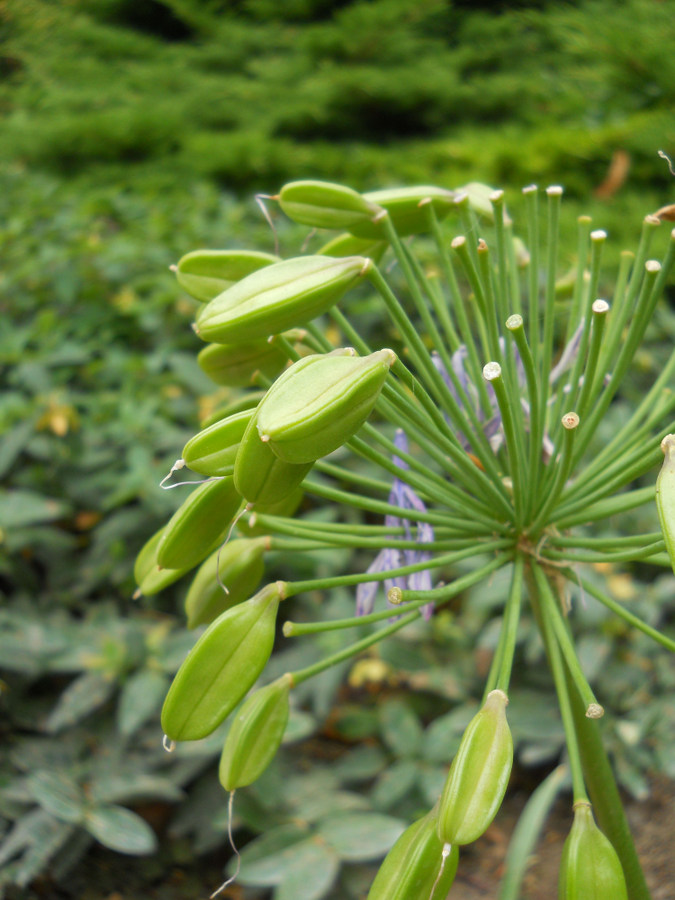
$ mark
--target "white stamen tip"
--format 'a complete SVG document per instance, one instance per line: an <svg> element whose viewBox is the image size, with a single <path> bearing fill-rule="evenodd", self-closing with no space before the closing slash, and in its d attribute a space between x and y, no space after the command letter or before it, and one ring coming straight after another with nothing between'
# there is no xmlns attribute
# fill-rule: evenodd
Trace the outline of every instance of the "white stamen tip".
<svg viewBox="0 0 675 900"><path fill-rule="evenodd" d="M596 241L604 241L607 237L607 232L601 229L599 229L591 232L590 236L591 240Z"/></svg>
<svg viewBox="0 0 675 900"><path fill-rule="evenodd" d="M580 420L578 414L575 412L569 412L564 414L561 420L563 427L568 430L572 430L578 427Z"/></svg>
<svg viewBox="0 0 675 900"><path fill-rule="evenodd" d="M168 737L165 733L163 736L162 745L164 749L168 753L173 753L176 748L176 742Z"/></svg>
<svg viewBox="0 0 675 900"><path fill-rule="evenodd" d="M606 300L598 298L594 301L591 308L593 313L600 314L604 314L608 312L610 308L609 304Z"/></svg>
<svg viewBox="0 0 675 900"><path fill-rule="evenodd" d="M493 361L486 364L483 369L483 376L486 381L493 381L501 376L501 367L499 363Z"/></svg>
<svg viewBox="0 0 675 900"><path fill-rule="evenodd" d="M517 314L512 314L506 321L506 328L510 330L515 330L523 326L523 319L521 315Z"/></svg>

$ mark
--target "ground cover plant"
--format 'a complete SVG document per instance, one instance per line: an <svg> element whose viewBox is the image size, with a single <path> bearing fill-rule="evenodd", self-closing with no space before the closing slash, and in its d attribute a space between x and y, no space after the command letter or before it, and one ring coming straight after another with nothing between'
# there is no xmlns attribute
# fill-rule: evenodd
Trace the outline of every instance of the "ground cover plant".
<svg viewBox="0 0 675 900"><path fill-rule="evenodd" d="M369 897L444 897L453 881L462 847L481 837L499 810L511 772L514 750L508 711L512 671L524 637L545 653L560 712L572 785L573 822L560 867L559 896L573 899L589 884L602 896L649 897L598 725L606 698L594 696L570 627L584 605L596 603L671 653L675 646L667 621L645 621L610 596L585 569L586 564L641 563L671 569L673 548L672 381L675 357L671 352L648 390L616 427L612 408L652 320L675 260L675 232L662 241L661 262L650 255L660 216L646 215L636 253L625 253L607 300L598 297L606 233L579 217L577 266L572 280L558 281L558 227L562 188L523 189L527 240L515 237L504 194L473 183L456 192L428 186L360 194L339 184L291 182L272 198L292 220L315 229L347 230L310 252L286 260L260 252L194 251L176 265L177 281L199 302L194 329L207 344L197 357L202 368L222 385L253 383L187 443L167 479L188 469L205 477L138 556L136 572L140 590L152 593L201 563L185 601L189 622L208 625L180 667L163 704L165 748L208 738L232 712L218 774L230 797L262 776L283 741L291 694L309 681L434 614L469 589L478 595L498 578L495 639L478 709L462 730L445 783L437 786L425 814L399 836L370 887ZM247 848L231 879L277 887L275 896L321 897L332 889L341 860L365 859L402 825L346 811L317 829L282 825ZM266 551L322 552L346 546L371 561L354 573L272 581L257 591ZM287 640L366 628L365 635L300 667L279 668L272 653L279 619ZM289 597L355 588L355 615L309 621L283 620ZM617 535L603 529L607 520L645 507L659 512L662 529ZM538 828L531 824L515 843L502 898L517 896L522 868ZM556 771L526 818L539 822L562 777ZM659 468L658 490L639 481ZM389 734L406 719L393 708Z"/></svg>

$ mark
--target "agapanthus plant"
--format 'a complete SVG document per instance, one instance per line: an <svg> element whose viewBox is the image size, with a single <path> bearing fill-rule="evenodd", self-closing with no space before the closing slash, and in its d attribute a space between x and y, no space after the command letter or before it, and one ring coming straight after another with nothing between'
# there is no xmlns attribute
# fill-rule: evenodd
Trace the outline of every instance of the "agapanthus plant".
<svg viewBox="0 0 675 900"><path fill-rule="evenodd" d="M187 600L192 624L210 623L181 667L164 704L162 724L167 742L198 739L211 733L254 687L272 651L279 606L292 595L353 584L356 615L343 621L283 624L287 639L333 629L373 626L371 632L339 652L256 690L240 709L225 746L220 774L228 791L258 778L282 740L292 688L329 667L355 656L505 567L511 573L496 650L486 682L482 707L466 730L438 804L401 836L382 866L368 897L413 900L445 897L457 867L457 849L482 835L498 812L512 768L513 742L507 719L508 695L521 611L527 601L540 632L556 688L572 776L574 822L561 867L559 896L649 897L596 721L604 713L581 669L569 625L568 589L581 590L672 651L675 641L641 621L584 576L584 563L642 560L669 567L674 533L671 476L661 481L663 533L597 537L594 524L654 501L654 486L636 487L635 480L656 470L662 459L661 443L675 427L674 353L646 395L614 435L598 446L598 428L621 388L661 296L675 258L675 231L661 262L648 258L659 217L646 216L636 254L624 254L610 301L597 297L605 233L579 218L578 264L568 300L558 302L558 226L562 188L547 188L543 213L537 187L524 189L528 217L525 243L514 236L503 193L472 184L456 192L428 186L361 194L340 185L296 181L273 198L296 223L342 232L316 253L286 260L256 251L193 251L178 262L177 280L200 304L194 330L207 344L197 359L216 383L243 388L241 398L220 411L187 445L178 464L207 477L142 553L136 570L141 592L152 593L202 562ZM267 550L348 548L373 554L365 571L299 581L272 581L254 595ZM351 301L356 292L377 294L388 347L365 340ZM350 509L350 515L327 522L305 519L304 510L319 503ZM422 234L436 251L434 266L421 261L407 236ZM459 578L454 566L468 559L473 567ZM401 288L391 289L391 258Z"/></svg>

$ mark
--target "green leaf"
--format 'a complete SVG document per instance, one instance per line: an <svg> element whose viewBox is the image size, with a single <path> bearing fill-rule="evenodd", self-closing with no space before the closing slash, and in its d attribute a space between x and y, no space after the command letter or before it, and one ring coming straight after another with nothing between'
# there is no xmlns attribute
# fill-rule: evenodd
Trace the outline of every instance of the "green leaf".
<svg viewBox="0 0 675 900"><path fill-rule="evenodd" d="M383 738L392 751L399 757L410 757L418 754L422 742L423 732L421 723L409 705L400 700L392 700L385 703L380 710L380 719Z"/></svg>
<svg viewBox="0 0 675 900"><path fill-rule="evenodd" d="M241 853L241 864L238 879L244 885L248 884L273 887L281 883L286 873L292 870L294 852L299 845L306 841L309 833L308 829L294 824L289 824L275 828L248 844ZM231 861L229 869L233 870L235 861Z"/></svg>
<svg viewBox="0 0 675 900"><path fill-rule="evenodd" d="M2 490L0 494L0 528L6 531L55 520L66 514L67 506L58 500L46 498L39 494L33 492L21 490Z"/></svg>
<svg viewBox="0 0 675 900"><path fill-rule="evenodd" d="M339 857L327 846L312 838L293 847L289 865L279 886L274 894L274 900L317 900L327 894L336 879L340 864Z"/></svg>
<svg viewBox="0 0 675 900"><path fill-rule="evenodd" d="M417 761L403 759L395 763L386 770L378 780L371 794L372 803L379 809L390 809L402 799L416 784L420 775L420 765Z"/></svg>
<svg viewBox="0 0 675 900"><path fill-rule="evenodd" d="M110 772L95 778L91 788L91 798L97 803L132 803L151 800L175 803L185 798L185 793L167 778L151 774L137 773L120 774L116 772Z"/></svg>
<svg viewBox="0 0 675 900"><path fill-rule="evenodd" d="M319 829L320 836L328 843L343 860L359 862L374 859L385 855L386 853L406 827L406 823L401 820L376 813L353 813L336 816L321 823Z"/></svg>
<svg viewBox="0 0 675 900"><path fill-rule="evenodd" d="M117 720L120 733L127 737L135 733L154 713L158 712L169 686L169 681L162 673L149 669L141 669L128 678L123 687L119 702Z"/></svg>
<svg viewBox="0 0 675 900"><path fill-rule="evenodd" d="M74 724L102 706L110 697L116 688L115 681L96 672L84 674L73 681L63 693L45 723L45 730L54 733Z"/></svg>
<svg viewBox="0 0 675 900"><path fill-rule="evenodd" d="M155 834L146 821L132 811L118 805L103 805L92 809L86 814L84 825L88 832L105 846L116 851L132 855L143 855L156 851L157 841Z"/></svg>
<svg viewBox="0 0 675 900"><path fill-rule="evenodd" d="M85 799L78 785L64 774L42 770L32 773L27 779L27 785L35 801L46 811L61 821L76 824L81 822L84 815Z"/></svg>

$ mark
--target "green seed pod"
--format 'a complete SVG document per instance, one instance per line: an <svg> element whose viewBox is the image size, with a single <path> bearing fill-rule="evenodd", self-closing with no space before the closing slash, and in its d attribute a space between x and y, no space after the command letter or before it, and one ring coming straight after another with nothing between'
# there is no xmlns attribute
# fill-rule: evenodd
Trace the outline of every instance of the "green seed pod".
<svg viewBox="0 0 675 900"><path fill-rule="evenodd" d="M505 712L508 698L502 690L493 690L488 696L484 705L468 725L450 769L440 801L438 828L439 837L444 842L461 845L471 843L483 834L494 818L502 802L510 775L513 759L513 743Z"/></svg>
<svg viewBox="0 0 675 900"><path fill-rule="evenodd" d="M226 250L197 250L184 255L178 262L175 272L179 284L190 296L201 302L208 302L235 283L256 270L279 261L278 256L256 251Z"/></svg>
<svg viewBox="0 0 675 900"><path fill-rule="evenodd" d="M675 572L675 435L671 434L665 437L661 443L661 448L665 456L664 461L656 482L656 503L665 545Z"/></svg>
<svg viewBox="0 0 675 900"><path fill-rule="evenodd" d="M227 344L210 344L201 350L196 359L202 371L217 384L232 387L246 387L251 385L254 373L258 371L267 377L273 378L282 370L288 358L276 345L265 339L233 345Z"/></svg>
<svg viewBox="0 0 675 900"><path fill-rule="evenodd" d="M302 502L304 495L304 490L301 486L296 488L293 492L281 500L274 503L264 504L256 503L254 512L247 520L244 516L238 521L237 527L241 534L248 537L269 535L269 529L257 523L257 514L262 513L277 516L292 517Z"/></svg>
<svg viewBox="0 0 675 900"><path fill-rule="evenodd" d="M256 391L249 391L236 399L228 402L223 405L218 407L201 422L202 428L206 428L223 419L243 411L252 409L257 406L267 391L261 390Z"/></svg>
<svg viewBox="0 0 675 900"><path fill-rule="evenodd" d="M347 232L339 235L334 238L316 252L320 255L325 255L333 257L354 256L366 257L378 264L388 247L387 241L359 238Z"/></svg>
<svg viewBox="0 0 675 900"><path fill-rule="evenodd" d="M280 262L253 273L218 296L199 312L196 321L196 332L203 340L224 343L255 341L307 322L326 311L337 302L344 293L361 279L372 265L371 261L360 257L335 258L324 256L306 256Z"/></svg>
<svg viewBox="0 0 675 900"><path fill-rule="evenodd" d="M234 539L206 559L197 572L189 588L185 601L185 608L188 629L210 623L225 611L242 602L252 594L258 586L264 573L263 555L265 548L265 540ZM223 589L222 585L226 586L228 593Z"/></svg>
<svg viewBox="0 0 675 900"><path fill-rule="evenodd" d="M263 506L279 502L290 496L298 487L311 469L314 461L299 465L285 462L278 457L267 444L260 439L256 423L257 412L251 419L240 443L235 461L234 482L239 493L250 503Z"/></svg>
<svg viewBox="0 0 675 900"><path fill-rule="evenodd" d="M471 182L457 191L458 201L461 201L462 194L467 196L469 207L483 218L490 222L494 222L494 210L490 198L494 191L490 186L477 182Z"/></svg>
<svg viewBox="0 0 675 900"><path fill-rule="evenodd" d="M264 586L254 597L226 611L210 625L191 650L174 678L162 708L161 721L166 736L172 740L198 740L212 733L248 692L261 673L272 651L278 605L282 597L283 581Z"/></svg>
<svg viewBox="0 0 675 900"><path fill-rule="evenodd" d="M339 230L348 229L362 222L369 222L382 210L378 206L370 202L357 192L342 185L326 182L306 180L289 183L281 189L278 199L282 210L293 221L316 228L323 228Z"/></svg>
<svg viewBox="0 0 675 900"><path fill-rule="evenodd" d="M160 569L157 562L157 550L164 531L164 527L156 532L145 544L138 553L134 566L134 576L138 589L138 595L153 596L182 577L190 569Z"/></svg>
<svg viewBox="0 0 675 900"><path fill-rule="evenodd" d="M241 504L241 498L234 485L232 477L209 481L196 488L174 514L165 528L157 549L157 561L160 568L175 569L189 569L201 562L224 538L231 523Z"/></svg>
<svg viewBox="0 0 675 900"><path fill-rule="evenodd" d="M401 236L428 232L430 228L428 211L424 208L431 203L439 221L446 217L455 204L455 195L453 191L431 186L414 186L401 188L381 190L364 194L367 200L387 210L397 233ZM382 240L385 232L381 221L358 224L347 229L358 237Z"/></svg>
<svg viewBox="0 0 675 900"><path fill-rule="evenodd" d="M395 353L387 348L363 357L336 355L314 356L300 360L283 373L270 389L259 406L256 421L258 433L280 459L295 464L312 462L338 448L356 432L367 419L375 404L390 368L396 360Z"/></svg>
<svg viewBox="0 0 675 900"><path fill-rule="evenodd" d="M289 694L292 684L291 674L286 674L270 684L256 691L245 701L234 718L225 742L219 765L219 781L228 792L251 784L264 772L276 754L282 742L289 715Z"/></svg>
<svg viewBox="0 0 675 900"><path fill-rule="evenodd" d="M195 472L210 476L224 476L233 474L235 460L240 442L255 411L248 409L220 420L196 434L187 442L182 451L182 457L186 465Z"/></svg>
<svg viewBox="0 0 675 900"><path fill-rule="evenodd" d="M558 894L559 900L627 900L627 891L622 867L616 852L609 840L595 824L590 805L587 801L578 801L574 806L574 821L569 835L565 843L561 863Z"/></svg>
<svg viewBox="0 0 675 900"><path fill-rule="evenodd" d="M455 877L458 863L458 848L453 845L446 859L443 854L444 847L437 835L437 810L434 809L425 816L408 827L398 839L382 863L368 894L367 900L445 900Z"/></svg>

